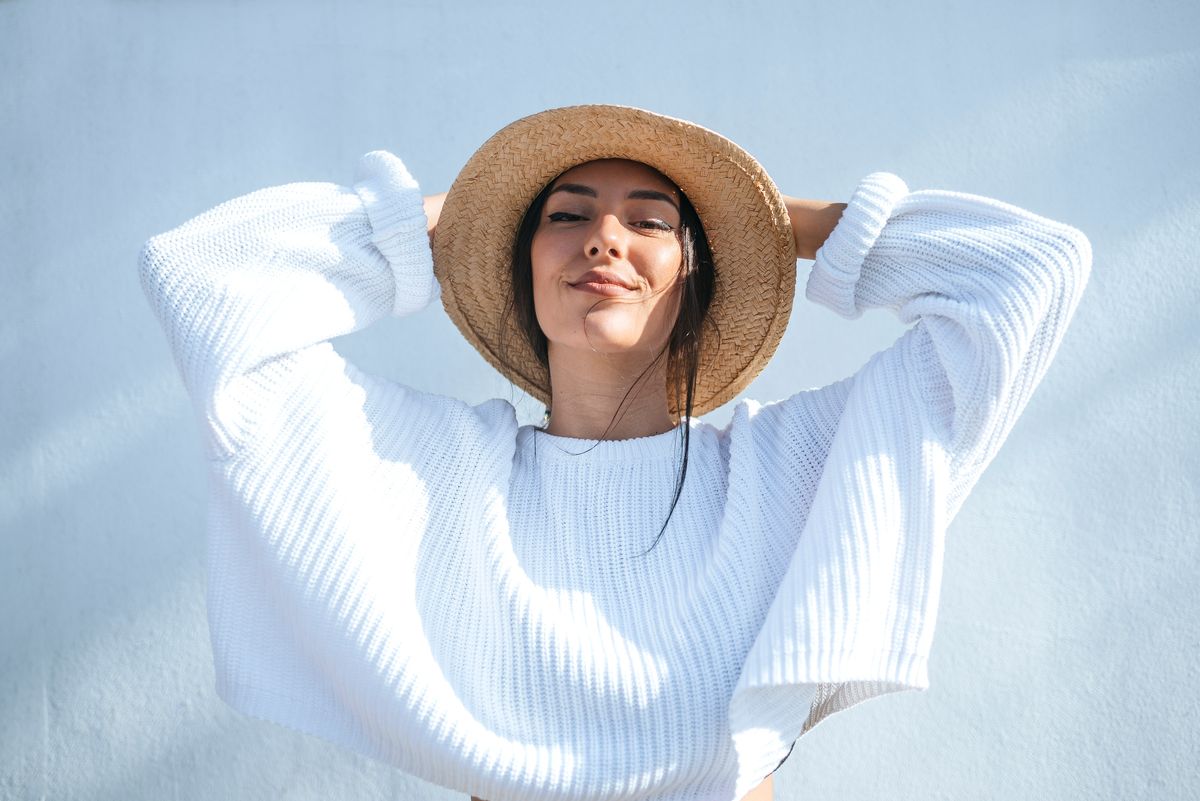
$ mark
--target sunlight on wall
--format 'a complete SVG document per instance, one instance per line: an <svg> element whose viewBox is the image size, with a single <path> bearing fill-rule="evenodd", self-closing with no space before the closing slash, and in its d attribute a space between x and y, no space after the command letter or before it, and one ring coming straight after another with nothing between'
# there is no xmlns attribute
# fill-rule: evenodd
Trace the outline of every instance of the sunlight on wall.
<svg viewBox="0 0 1200 801"><path fill-rule="evenodd" d="M154 374L137 378L95 402L55 421L52 425L30 433L25 444L3 456L0 462L0 484L5 490L0 496L0 529L10 525L21 515L61 499L72 487L88 480L89 476L148 436L153 429L169 418L178 416L181 404L186 404L179 375L172 369L162 368Z"/></svg>

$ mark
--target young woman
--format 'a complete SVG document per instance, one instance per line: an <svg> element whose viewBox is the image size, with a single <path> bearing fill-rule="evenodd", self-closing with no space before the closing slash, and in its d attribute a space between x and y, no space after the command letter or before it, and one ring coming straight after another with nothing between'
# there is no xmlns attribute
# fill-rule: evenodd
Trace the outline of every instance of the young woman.
<svg viewBox="0 0 1200 801"><path fill-rule="evenodd" d="M384 151L365 155L354 187L295 183L238 197L145 244L141 264L144 287L165 328L206 439L211 491L208 604L219 695L233 706L388 761L424 779L492 801L571 798L729 801L770 798L770 778L801 734L832 713L887 691L926 687L946 527L1042 378L1077 303L1091 265L1090 243L1078 230L995 200L951 191L912 191L891 173L868 174L845 204L785 198L745 151L701 126L627 107L583 106L546 111L507 126L474 154L446 196L424 197L400 160ZM519 426L508 401L470 405L363 373L338 355L328 341L391 314L412 314L439 295L451 319L490 363L549 408L542 426ZM912 328L850 378L766 405L744 400L722 428L694 419L742 392L774 352L791 310L797 257L814 259L806 296L851 318L872 307L890 307Z"/></svg>

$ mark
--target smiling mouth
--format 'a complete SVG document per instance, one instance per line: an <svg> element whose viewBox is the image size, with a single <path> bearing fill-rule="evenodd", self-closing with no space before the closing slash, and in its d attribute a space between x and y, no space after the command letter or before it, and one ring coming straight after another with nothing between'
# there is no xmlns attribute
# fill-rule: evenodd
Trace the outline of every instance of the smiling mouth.
<svg viewBox="0 0 1200 801"><path fill-rule="evenodd" d="M600 280L590 280L568 285L577 290L607 296L619 296L631 294L634 290L618 283Z"/></svg>
<svg viewBox="0 0 1200 801"><path fill-rule="evenodd" d="M635 292L635 287L629 284L619 276L606 271L592 269L580 276L578 281L568 284L573 288L590 293L608 296L620 296Z"/></svg>

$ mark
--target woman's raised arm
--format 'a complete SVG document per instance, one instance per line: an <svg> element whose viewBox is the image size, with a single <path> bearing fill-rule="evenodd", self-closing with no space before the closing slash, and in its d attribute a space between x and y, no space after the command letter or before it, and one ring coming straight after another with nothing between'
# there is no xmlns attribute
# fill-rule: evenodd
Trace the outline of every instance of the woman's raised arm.
<svg viewBox="0 0 1200 801"><path fill-rule="evenodd" d="M441 193L436 195L426 196L423 199L423 205L424 211L427 221L427 227L430 243L432 245L434 234L447 193Z"/></svg>
<svg viewBox="0 0 1200 801"><path fill-rule="evenodd" d="M139 256L142 286L164 329L187 390L204 430L209 458L224 459L235 454L252 434L257 422L298 385L318 386L343 369L327 340L365 327L385 316L413 313L437 296L424 204L417 184L398 157L377 150L362 157L353 188L327 183L296 183L264 189L227 201L174 229L147 240Z"/></svg>
<svg viewBox="0 0 1200 801"><path fill-rule="evenodd" d="M783 197L789 216L798 258L811 260L833 231L847 207L847 203L797 198L784 195Z"/></svg>
<svg viewBox="0 0 1200 801"><path fill-rule="evenodd" d="M818 250L806 288L807 297L850 319L871 308L889 308L912 327L891 347L875 355L849 379L735 415L732 437L735 457L739 438L754 445L740 449L743 459L756 459L755 474L773 477L747 502L770 522L772 551L762 560L773 568L786 558L788 565L755 644L747 657L730 707L733 730L772 727L785 744L829 715L884 692L928 686L928 663L937 615L946 528L1026 405L1059 346L1088 278L1092 256L1089 239L1076 228L987 197L937 190L912 192L895 174L873 172L859 184L838 224Z"/></svg>
<svg viewBox="0 0 1200 801"><path fill-rule="evenodd" d="M991 460L1030 398L1056 352L1089 276L1092 257L1089 239L1077 229L1004 202L977 195L945 190L909 191L903 181L890 173L875 173L863 178L845 218L819 251L807 287L807 296L850 319L871 308L890 308L903 322L917 324L890 355L856 377L859 392L869 392L866 375L872 375L880 409L915 408L927 436L944 450L954 489L949 494L951 516L985 465ZM900 369L887 377L887 360Z"/></svg>

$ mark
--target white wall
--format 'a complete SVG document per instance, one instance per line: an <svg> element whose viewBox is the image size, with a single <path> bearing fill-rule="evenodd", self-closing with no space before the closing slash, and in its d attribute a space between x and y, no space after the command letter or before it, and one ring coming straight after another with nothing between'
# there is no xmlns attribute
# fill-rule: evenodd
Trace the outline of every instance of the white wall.
<svg viewBox="0 0 1200 801"><path fill-rule="evenodd" d="M357 156L376 147L399 153L429 192L445 190L472 150L503 123L552 105L615 101L692 119L727 135L756 155L787 194L844 201L865 173L889 169L915 188L949 188L996 197L1081 228L1094 243L1094 277L1056 362L1009 441L951 528L930 691L887 697L835 717L804 738L775 779L779 799L994 799L1195 798L1200 734L1197 556L1200 464L1200 281L1195 273L1200 184L1200 6L1193 2L640 3L200 2L0 2L0 797L22 799L444 799L455 795L300 734L235 714L215 698L203 599L204 479L199 441L163 338L139 288L135 256L142 241L223 200L256 188L297 180L351 181ZM338 344L364 368L472 401L510 392L434 307L411 319L387 321ZM898 335L899 324L880 313L849 324L799 298L780 353L748 394L765 401L842 377Z"/></svg>

